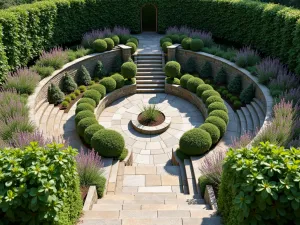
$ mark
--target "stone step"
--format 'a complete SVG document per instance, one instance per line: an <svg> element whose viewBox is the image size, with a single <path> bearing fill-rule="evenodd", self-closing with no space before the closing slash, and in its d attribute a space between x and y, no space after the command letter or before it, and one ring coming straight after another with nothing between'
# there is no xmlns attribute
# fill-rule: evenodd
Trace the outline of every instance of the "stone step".
<svg viewBox="0 0 300 225"><path fill-rule="evenodd" d="M58 136L64 134L60 132L60 128L59 126L61 121L64 114L64 111L63 110L59 110L59 111L56 115L54 122L54 125L53 134L56 134Z"/></svg>
<svg viewBox="0 0 300 225"><path fill-rule="evenodd" d="M41 118L39 128L41 132L42 130L42 133L46 134L47 132L47 125L48 119L50 116L53 109L55 108L53 104L49 104L45 110Z"/></svg>
<svg viewBox="0 0 300 225"><path fill-rule="evenodd" d="M146 64L138 63L137 66L138 69L143 68L158 68L163 69L162 63L158 64L160 63L156 64L150 64L152 63Z"/></svg>
<svg viewBox="0 0 300 225"><path fill-rule="evenodd" d="M137 61L138 65L141 64L162 64L162 60L154 60L142 59L138 59Z"/></svg>
<svg viewBox="0 0 300 225"><path fill-rule="evenodd" d="M144 53L140 54L136 54L136 56L147 56L145 57L150 56L162 56L162 53Z"/></svg>
<svg viewBox="0 0 300 225"><path fill-rule="evenodd" d="M139 68L138 66L137 71L137 73L144 72L163 72L163 69L159 67L155 67L151 68L153 67L143 68Z"/></svg>
<svg viewBox="0 0 300 225"><path fill-rule="evenodd" d="M163 82L162 84L160 83L156 84L139 84L138 83L137 88L144 88L142 89L150 88L148 89L157 88L164 88L165 84Z"/></svg>
<svg viewBox="0 0 300 225"><path fill-rule="evenodd" d="M165 81L164 79L160 79L156 80L157 79L153 80L155 79L149 80L151 79L147 80L142 80L138 79L137 81L136 79L136 84L137 82L138 86L142 86L139 84L163 84L164 87Z"/></svg>
<svg viewBox="0 0 300 225"><path fill-rule="evenodd" d="M160 56L137 56L136 59L139 60L162 60L162 57Z"/></svg>
<svg viewBox="0 0 300 225"><path fill-rule="evenodd" d="M260 124L260 128L263 124L265 119L265 115L263 111L260 107L256 102L252 101L251 104L254 109L256 112L258 116Z"/></svg>
<svg viewBox="0 0 300 225"><path fill-rule="evenodd" d="M97 202L97 204L113 205L121 205L126 204L126 205L130 204L133 205L152 204L175 204L186 205L195 204L193 205L205 204L204 198L203 200L201 197L202 196L196 196L199 198L191 198L193 197L187 198L167 199L160 199L140 200L122 200L117 198L115 199L107 199L106 197L110 195L105 195L102 199L98 199Z"/></svg>
<svg viewBox="0 0 300 225"><path fill-rule="evenodd" d="M36 113L43 104L44 103L48 100L44 99L42 100L37 104L35 108L35 111Z"/></svg>
<svg viewBox="0 0 300 225"><path fill-rule="evenodd" d="M251 114L247 108L245 107L241 107L241 110L245 117L247 129L247 131L249 131L253 132L254 130L253 122L252 119Z"/></svg>
<svg viewBox="0 0 300 225"><path fill-rule="evenodd" d="M257 102L257 104L261 109L264 113L265 114L266 113L264 105L259 99L255 98L253 100L256 104Z"/></svg>
<svg viewBox="0 0 300 225"><path fill-rule="evenodd" d="M190 160L188 159L184 159L184 164L185 172L187 180L187 182L189 194L198 194L196 183L194 172L192 168L192 164Z"/></svg>
<svg viewBox="0 0 300 225"><path fill-rule="evenodd" d="M238 110L236 111L240 122L240 127L241 127L240 131L241 131L240 135L242 135L247 132L247 128L246 119L244 115L241 110Z"/></svg>
<svg viewBox="0 0 300 225"><path fill-rule="evenodd" d="M163 93L165 92L165 88L137 88L137 93Z"/></svg>
<svg viewBox="0 0 300 225"><path fill-rule="evenodd" d="M237 121L237 127L236 131L238 135L239 137L241 133L241 123L239 119L239 117L237 113L238 112L234 112L235 121Z"/></svg>
<svg viewBox="0 0 300 225"><path fill-rule="evenodd" d="M255 132L259 130L260 128L260 122L257 114L255 110L252 106L253 105L247 104L246 107L250 113L252 119L253 125L253 131Z"/></svg>
<svg viewBox="0 0 300 225"><path fill-rule="evenodd" d="M137 75L136 78L136 80L154 80L154 79L158 80L162 80L164 81L166 77L164 76L157 76L147 75L143 76Z"/></svg>
<svg viewBox="0 0 300 225"><path fill-rule="evenodd" d="M44 102L39 108L37 112L36 110L35 116L35 120L38 126L40 123L40 121L43 115L45 110L46 110L49 105L49 102Z"/></svg>
<svg viewBox="0 0 300 225"><path fill-rule="evenodd" d="M137 76L140 75L152 75L155 76L153 75L165 76L165 73L161 71L159 72L154 72L148 71L146 72L139 72L138 71Z"/></svg>
<svg viewBox="0 0 300 225"><path fill-rule="evenodd" d="M53 130L54 132L55 119L59 111L62 111L58 108L60 107L54 107L50 114L47 122L46 133L47 135L51 136L54 134Z"/></svg>

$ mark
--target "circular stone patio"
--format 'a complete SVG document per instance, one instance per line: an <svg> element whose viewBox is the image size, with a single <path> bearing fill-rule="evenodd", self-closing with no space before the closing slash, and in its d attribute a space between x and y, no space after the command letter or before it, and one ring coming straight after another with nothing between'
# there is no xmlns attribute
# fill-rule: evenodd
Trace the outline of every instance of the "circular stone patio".
<svg viewBox="0 0 300 225"><path fill-rule="evenodd" d="M115 130L121 133L125 140L126 147L133 152L133 165L171 165L170 161L172 153L172 149L175 151L178 147L180 137L187 131L202 124L204 119L200 111L192 104L185 100L175 96L161 93L156 94L137 94L123 98L121 98L114 102L102 112L98 120L100 124L107 128ZM165 132L159 135L154 135L142 134L134 130L130 121L136 118L143 108L142 107L150 104L157 104L158 109L164 112L166 116L171 117L171 125Z"/></svg>

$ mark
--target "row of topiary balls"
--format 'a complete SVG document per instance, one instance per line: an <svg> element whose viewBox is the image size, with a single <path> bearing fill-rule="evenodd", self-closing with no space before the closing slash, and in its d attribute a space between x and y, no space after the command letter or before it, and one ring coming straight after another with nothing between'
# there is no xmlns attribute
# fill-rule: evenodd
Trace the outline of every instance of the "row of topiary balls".
<svg viewBox="0 0 300 225"><path fill-rule="evenodd" d="M199 51L204 47L204 45L203 41L199 38L189 38L188 36L184 35L178 35L174 34L172 35L167 35L160 39L160 46L161 46L164 53L167 53L167 48L173 44L181 44L182 48L186 50Z"/></svg>
<svg viewBox="0 0 300 225"><path fill-rule="evenodd" d="M204 82L201 78L195 77L189 74L186 74L181 77L180 82L180 86L196 94L205 104L207 108L208 112L208 116L205 120L205 123L200 126L199 128L195 128L184 133L179 142L180 149L184 154L189 155L199 155L203 154L209 150L211 146L216 144L225 133L227 128L227 125L229 121L228 110L223 100L218 92L214 90L212 86L204 83ZM166 64L165 69L166 76L174 79L179 76L180 72L180 63L173 61L171 61Z"/></svg>
<svg viewBox="0 0 300 225"><path fill-rule="evenodd" d="M102 39L97 39L92 43L92 47L94 51L99 53L112 50L115 46L119 45L120 41L120 38L116 35L111 35L113 36ZM131 53L133 54L137 49L139 43L138 39L129 35L124 35L123 38L128 39L125 41L127 46L131 47Z"/></svg>

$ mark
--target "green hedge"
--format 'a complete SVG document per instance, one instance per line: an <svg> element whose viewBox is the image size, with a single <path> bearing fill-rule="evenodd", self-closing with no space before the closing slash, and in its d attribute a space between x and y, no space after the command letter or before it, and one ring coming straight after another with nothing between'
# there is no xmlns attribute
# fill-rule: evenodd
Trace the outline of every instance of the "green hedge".
<svg viewBox="0 0 300 225"><path fill-rule="evenodd" d="M128 1L123 5L121 0L113 1L105 0L101 1L89 0L55 0L38 2L28 5L20 5L0 12L0 27L2 27L2 43L0 42L0 56L5 61L1 60L0 73L1 80L7 67L6 60L7 56L9 67L13 69L21 65L25 65L32 59L39 55L42 50L57 45L79 41L84 33L93 29L108 27L112 27L116 24L130 28L133 33L141 32L140 10L146 0ZM251 1L229 0L195 0L187 1L175 0L171 1L167 0L155 0L153 3L158 7L158 32L164 32L167 27L185 25L194 28L211 31L214 36L254 47L266 54L280 58L289 65L291 69L296 69L300 74L300 62L296 62L300 51L300 10L277 5ZM4 48L6 56L2 53Z"/></svg>
<svg viewBox="0 0 300 225"><path fill-rule="evenodd" d="M79 187L79 178L77 173L76 164L74 157L77 153L75 149L63 147L64 146L55 144L44 147L40 147L37 143L31 143L31 145L20 149L0 149L0 158L1 182L1 190L0 213L1 221L8 224L30 224L34 225L43 224L71 225L75 224L80 216L82 207L82 202Z"/></svg>

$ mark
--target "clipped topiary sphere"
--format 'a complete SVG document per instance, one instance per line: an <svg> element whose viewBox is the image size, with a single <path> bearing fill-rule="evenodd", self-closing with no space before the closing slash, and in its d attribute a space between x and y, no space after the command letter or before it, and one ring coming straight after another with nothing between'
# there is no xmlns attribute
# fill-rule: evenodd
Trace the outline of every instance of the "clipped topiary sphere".
<svg viewBox="0 0 300 225"><path fill-rule="evenodd" d="M167 77L169 77L174 78L179 76L180 75L180 71L181 67L179 63L175 61L169 61L165 66L164 71Z"/></svg>
<svg viewBox="0 0 300 225"><path fill-rule="evenodd" d="M179 42L180 38L178 34L174 34L169 36L172 41L172 43L181 43Z"/></svg>
<svg viewBox="0 0 300 225"><path fill-rule="evenodd" d="M197 87L202 84L204 84L204 81L201 79L197 77L192 77L194 78L189 79L187 83L187 89L192 92L195 93L196 93Z"/></svg>
<svg viewBox="0 0 300 225"><path fill-rule="evenodd" d="M196 92L197 96L201 98L203 92L209 90L213 90L213 87L207 84L201 84L197 87Z"/></svg>
<svg viewBox="0 0 300 225"><path fill-rule="evenodd" d="M87 103L81 103L77 105L76 109L75 114L77 114L82 111L88 110L94 113L95 106L94 108L91 104Z"/></svg>
<svg viewBox="0 0 300 225"><path fill-rule="evenodd" d="M139 42L137 38L132 37L126 41L128 42L126 43L130 42L134 43L137 47L139 43Z"/></svg>
<svg viewBox="0 0 300 225"><path fill-rule="evenodd" d="M105 87L107 92L111 92L115 90L116 88L116 81L112 78L110 77L106 77L104 78L100 81L100 85L101 84Z"/></svg>
<svg viewBox="0 0 300 225"><path fill-rule="evenodd" d="M105 38L104 40L107 44L107 50L112 50L113 49L115 45L114 46L114 41L110 38Z"/></svg>
<svg viewBox="0 0 300 225"><path fill-rule="evenodd" d="M122 135L117 132L113 130L107 129L103 129L94 134L91 140L91 147L95 149L101 156L108 157L119 157L122 152L124 148L125 144L124 137L123 139Z"/></svg>
<svg viewBox="0 0 300 225"><path fill-rule="evenodd" d="M171 46L173 44L170 42L164 42L162 45L162 49L164 53L167 53L168 50L168 46Z"/></svg>
<svg viewBox="0 0 300 225"><path fill-rule="evenodd" d="M225 103L224 102L224 101L221 97L217 96L211 96L208 98L207 99L205 103L206 105L207 106L215 102Z"/></svg>
<svg viewBox="0 0 300 225"><path fill-rule="evenodd" d="M86 128L93 124L98 124L98 122L95 118L89 117L85 118L84 118L78 122L76 129L78 133L79 136L82 137L84 136L84 132Z"/></svg>
<svg viewBox="0 0 300 225"><path fill-rule="evenodd" d="M103 129L105 128L101 125L97 123L98 124L93 124L89 126L85 129L83 137L85 142L90 145L91 144L91 140L94 134L102 129Z"/></svg>
<svg viewBox="0 0 300 225"><path fill-rule="evenodd" d="M103 52L107 50L107 45L106 41L105 41L102 39L98 39L94 41L92 45L92 47L95 52L99 52L99 53Z"/></svg>
<svg viewBox="0 0 300 225"><path fill-rule="evenodd" d="M90 90L94 90L98 91L101 95L101 100L106 94L106 90L105 86L104 86L101 84L95 84L91 86L90 89Z"/></svg>
<svg viewBox="0 0 300 225"><path fill-rule="evenodd" d="M181 43L183 49L188 50L190 50L190 46L192 39L188 37L186 38L184 38Z"/></svg>
<svg viewBox="0 0 300 225"><path fill-rule="evenodd" d="M219 93L217 91L213 90L207 90L202 93L201 97L204 103L206 103L206 101L209 97L214 96L216 96L221 97Z"/></svg>
<svg viewBox="0 0 300 225"><path fill-rule="evenodd" d="M222 110L226 112L227 114L228 112L228 110L225 104L223 103L217 102L215 102L209 105L208 106L208 113L209 113L215 110Z"/></svg>
<svg viewBox="0 0 300 225"><path fill-rule="evenodd" d="M81 111L76 114L75 119L75 123L76 125L80 122L79 121L85 118L95 118L95 116L94 112L93 112L89 110L83 110L85 111Z"/></svg>
<svg viewBox="0 0 300 225"><path fill-rule="evenodd" d="M218 128L220 131L220 135L223 136L225 134L227 126L225 121L222 119L216 116L209 116L205 121L205 123L209 123L213 124L218 127Z"/></svg>
<svg viewBox="0 0 300 225"><path fill-rule="evenodd" d="M168 77L164 80L166 80L166 83L171 84L180 85L180 80L177 78L172 78Z"/></svg>
<svg viewBox="0 0 300 225"><path fill-rule="evenodd" d="M189 80L190 79L194 77L195 76L193 76L189 74L187 74L183 75L180 79L180 86L186 89L187 89L187 84Z"/></svg>
<svg viewBox="0 0 300 225"><path fill-rule="evenodd" d="M203 130L198 128L194 128L184 133L179 142L179 150L185 154L189 156L192 156L199 155L203 154L209 150L212 144L212 140L210 134L207 132Z"/></svg>
<svg viewBox="0 0 300 225"><path fill-rule="evenodd" d="M134 54L136 52L137 48L137 46L132 42L127 42L126 45L127 46L131 47L131 54Z"/></svg>
<svg viewBox="0 0 300 225"><path fill-rule="evenodd" d="M91 89L89 90L88 90L84 93L83 97L88 98L89 98L93 99L96 103L96 105L98 105L101 98L101 95L98 91Z"/></svg>
<svg viewBox="0 0 300 225"><path fill-rule="evenodd" d="M131 79L135 77L137 72L137 67L135 63L131 62L125 62L121 67L121 73L123 77L127 79Z"/></svg>
<svg viewBox="0 0 300 225"><path fill-rule="evenodd" d="M212 140L212 144L216 144L220 138L220 131L217 126L213 125L215 124L207 123L205 123L203 124L198 128L204 130L210 134Z"/></svg>
<svg viewBox="0 0 300 225"><path fill-rule="evenodd" d="M120 41L120 38L116 35L112 35L111 38L113 41L115 46L119 45Z"/></svg>
<svg viewBox="0 0 300 225"><path fill-rule="evenodd" d="M202 40L200 39L192 39L191 43L190 44L190 49L193 51L200 51L204 46L204 44Z"/></svg>
<svg viewBox="0 0 300 225"><path fill-rule="evenodd" d="M161 38L160 41L160 46L162 46L164 42L170 42L172 45L172 40L170 38L164 37L165 38Z"/></svg>
<svg viewBox="0 0 300 225"><path fill-rule="evenodd" d="M121 74L117 73L114 74L110 77L113 78L116 82L116 88L118 89L123 87L125 82L124 78Z"/></svg>
<svg viewBox="0 0 300 225"><path fill-rule="evenodd" d="M82 103L87 103L94 107L96 107L96 103L93 99L89 98L82 98L78 101L77 105L78 105Z"/></svg>
<svg viewBox="0 0 300 225"><path fill-rule="evenodd" d="M182 42L183 39L188 37L189 36L182 34L184 35L180 35L179 38L179 43L183 43Z"/></svg>
<svg viewBox="0 0 300 225"><path fill-rule="evenodd" d="M216 116L224 120L227 125L229 121L229 118L228 113L222 110L215 110L211 112L210 111L209 116Z"/></svg>

